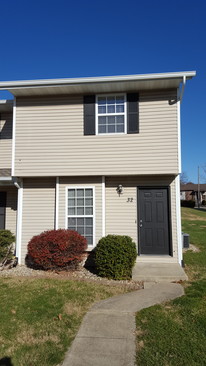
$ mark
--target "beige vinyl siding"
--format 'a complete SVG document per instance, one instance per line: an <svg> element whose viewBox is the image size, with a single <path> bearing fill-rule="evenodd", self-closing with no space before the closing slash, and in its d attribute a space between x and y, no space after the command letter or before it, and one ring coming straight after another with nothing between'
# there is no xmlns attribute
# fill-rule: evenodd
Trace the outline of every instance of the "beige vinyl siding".
<svg viewBox="0 0 206 366"><path fill-rule="evenodd" d="M165 176L125 177L106 177L106 234L113 234L128 235L132 237L134 241L138 244L138 228L137 205L138 205L137 198L137 186L170 186L171 202L171 212L172 234L172 239L173 259L178 262L177 251L177 233L176 210L175 178ZM119 196L116 189L119 184L123 185L123 193ZM128 202L128 198L133 200L132 202ZM162 261L164 261L163 257Z"/></svg>
<svg viewBox="0 0 206 366"><path fill-rule="evenodd" d="M174 101L176 94L176 90L171 91L145 92L140 92L139 113L140 122L139 129L139 134L103 135L84 136L83 125L83 96L65 96L30 98L17 98L16 129L16 148L15 169L16 175L25 176L74 176L93 175L162 174L178 174L178 141L177 118L177 105Z"/></svg>
<svg viewBox="0 0 206 366"><path fill-rule="evenodd" d="M18 193L16 188L12 186L0 186L0 190L1 192L5 192L7 193L6 200L6 209L5 218L6 216L5 223L5 227L6 229L11 231L15 236L16 234L16 228L17 208L17 195Z"/></svg>
<svg viewBox="0 0 206 366"><path fill-rule="evenodd" d="M106 234L113 234L130 235L138 245L137 219L137 186L170 186L171 202L172 243L173 252L173 256L172 260L178 261L177 252L177 232L176 209L175 177L171 176L115 176L106 178ZM55 202L56 196L55 192L56 178L53 177L49 178L24 178L23 183L23 207L22 230L22 262L24 263L25 256L27 252L27 246L28 242L33 236L38 234L45 230L54 229L55 225ZM81 187L93 186L95 189L95 243L97 243L102 236L102 182L101 177L86 176L84 177L60 177L59 182L59 211L58 228L66 228L66 187ZM123 194L119 196L116 189L119 184L123 184ZM164 256L159 259L164 262ZM128 202L128 198L133 200Z"/></svg>
<svg viewBox="0 0 206 366"><path fill-rule="evenodd" d="M54 229L55 205L55 178L40 178L42 179L34 178L27 178L23 180L23 205L22 228L22 263L24 263L25 258L27 251L27 245L30 239L35 235L37 235L46 230Z"/></svg>
<svg viewBox="0 0 206 366"><path fill-rule="evenodd" d="M101 177L89 177L61 177L59 181L59 228L67 228L66 223L67 208L66 195L66 187L71 187L80 186L84 187L91 186L95 188L95 245L102 236L102 192Z"/></svg>
<svg viewBox="0 0 206 366"><path fill-rule="evenodd" d="M12 150L12 113L0 113L0 169L11 168Z"/></svg>

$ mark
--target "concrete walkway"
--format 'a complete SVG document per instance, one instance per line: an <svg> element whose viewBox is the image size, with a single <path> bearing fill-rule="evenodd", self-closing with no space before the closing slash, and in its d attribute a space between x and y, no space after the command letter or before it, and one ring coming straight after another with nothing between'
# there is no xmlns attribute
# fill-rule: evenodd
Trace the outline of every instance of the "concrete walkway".
<svg viewBox="0 0 206 366"><path fill-rule="evenodd" d="M84 318L78 333L72 345L67 354L62 366L135 366L136 341L135 336L135 313L144 308L170 300L174 299L183 295L184 291L181 285L173 283L158 283L152 285L145 289L113 297L95 304Z"/></svg>

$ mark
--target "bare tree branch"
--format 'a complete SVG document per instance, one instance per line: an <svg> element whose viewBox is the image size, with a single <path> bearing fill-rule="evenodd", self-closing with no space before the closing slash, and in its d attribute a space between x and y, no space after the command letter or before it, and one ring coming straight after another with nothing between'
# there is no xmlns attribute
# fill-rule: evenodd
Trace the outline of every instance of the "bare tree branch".
<svg viewBox="0 0 206 366"><path fill-rule="evenodd" d="M186 173L187 172L182 172L180 176L180 183L183 184L187 184L189 182L188 177Z"/></svg>

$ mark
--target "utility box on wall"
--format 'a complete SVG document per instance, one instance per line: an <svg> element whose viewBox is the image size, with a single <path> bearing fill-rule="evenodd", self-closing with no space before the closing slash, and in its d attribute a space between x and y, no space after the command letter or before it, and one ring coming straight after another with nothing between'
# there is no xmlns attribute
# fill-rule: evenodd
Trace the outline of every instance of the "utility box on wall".
<svg viewBox="0 0 206 366"><path fill-rule="evenodd" d="M189 248L189 234L185 233L182 233L182 244L183 248Z"/></svg>

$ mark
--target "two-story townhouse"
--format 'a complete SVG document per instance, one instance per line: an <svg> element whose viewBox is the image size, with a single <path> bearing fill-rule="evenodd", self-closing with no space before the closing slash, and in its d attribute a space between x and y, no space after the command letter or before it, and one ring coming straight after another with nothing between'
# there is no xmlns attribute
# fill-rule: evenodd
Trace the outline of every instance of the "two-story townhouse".
<svg viewBox="0 0 206 366"><path fill-rule="evenodd" d="M0 82L0 89L10 91L14 97L13 102L2 101L0 105L0 211L0 227L7 228L16 234L16 254L20 263L24 263L27 250L27 244L31 237L45 230L63 228L76 230L87 238L89 251L93 248L101 237L110 234L121 234L131 236L137 244L139 262L158 263L182 263L182 253L180 211L180 194L179 175L181 171L180 132L180 104L186 81L195 76L195 72L177 72L171 73L86 78Z"/></svg>

